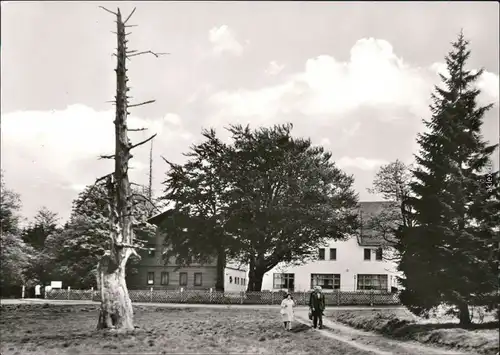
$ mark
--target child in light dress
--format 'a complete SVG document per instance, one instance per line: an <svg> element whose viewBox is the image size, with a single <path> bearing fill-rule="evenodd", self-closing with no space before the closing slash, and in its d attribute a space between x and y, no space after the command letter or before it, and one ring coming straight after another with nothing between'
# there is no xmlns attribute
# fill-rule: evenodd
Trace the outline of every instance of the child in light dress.
<svg viewBox="0 0 500 355"><path fill-rule="evenodd" d="M292 323L294 315L293 308L295 305L295 303L292 296L288 293L283 300L281 304L281 308L280 313L281 314L285 329L290 330L291 330L292 326Z"/></svg>

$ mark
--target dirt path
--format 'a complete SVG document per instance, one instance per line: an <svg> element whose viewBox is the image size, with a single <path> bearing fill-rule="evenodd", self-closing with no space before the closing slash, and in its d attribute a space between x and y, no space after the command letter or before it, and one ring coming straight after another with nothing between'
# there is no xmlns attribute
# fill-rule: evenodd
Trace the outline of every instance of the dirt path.
<svg viewBox="0 0 500 355"><path fill-rule="evenodd" d="M315 330L325 336L347 344L360 350L366 351L378 355L401 355L405 354L440 355L479 355L470 353L462 353L458 351L428 346L412 341L401 341L389 339L374 333L358 330L324 318L323 322L327 329L321 330ZM296 309L296 318L300 323L311 326L311 322L308 318L308 311L303 309Z"/></svg>

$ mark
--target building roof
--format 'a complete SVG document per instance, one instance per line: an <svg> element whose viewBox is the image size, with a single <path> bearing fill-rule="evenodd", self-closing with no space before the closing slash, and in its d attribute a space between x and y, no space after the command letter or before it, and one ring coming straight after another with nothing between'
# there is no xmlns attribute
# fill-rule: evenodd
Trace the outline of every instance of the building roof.
<svg viewBox="0 0 500 355"><path fill-rule="evenodd" d="M370 218L379 214L386 208L391 206L392 202L386 201L365 201L359 203L359 213L361 226L357 235L356 235L359 245L364 246L380 246L389 242L380 234L381 233L367 227L367 222ZM152 217L147 221L150 223L158 226L163 220L171 215L173 210L169 209Z"/></svg>
<svg viewBox="0 0 500 355"><path fill-rule="evenodd" d="M166 218L171 215L173 210L171 209L169 209L165 211L155 215L148 219L147 223L153 224L157 226Z"/></svg>
<svg viewBox="0 0 500 355"><path fill-rule="evenodd" d="M359 245L364 246L380 246L391 242L393 237L391 236L386 236L386 239L382 236L380 232L374 230L367 227L367 223L369 219L381 213L385 209L392 206L393 203L388 201L372 201L368 202L359 202L359 213L361 226L358 234L357 238Z"/></svg>

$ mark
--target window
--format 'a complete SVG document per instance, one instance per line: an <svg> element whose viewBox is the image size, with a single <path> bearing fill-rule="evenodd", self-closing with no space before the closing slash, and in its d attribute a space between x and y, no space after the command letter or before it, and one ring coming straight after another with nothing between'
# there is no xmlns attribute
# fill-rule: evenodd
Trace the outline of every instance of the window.
<svg viewBox="0 0 500 355"><path fill-rule="evenodd" d="M202 286L202 273L194 273L194 286Z"/></svg>
<svg viewBox="0 0 500 355"><path fill-rule="evenodd" d="M149 285L153 285L154 283L154 272L148 272L147 275L147 284Z"/></svg>
<svg viewBox="0 0 500 355"><path fill-rule="evenodd" d="M337 252L336 248L330 248L330 260L336 260L337 258Z"/></svg>
<svg viewBox="0 0 500 355"><path fill-rule="evenodd" d="M357 277L357 290L371 290L388 291L388 275L378 275L362 274L358 274Z"/></svg>
<svg viewBox="0 0 500 355"><path fill-rule="evenodd" d="M233 281L233 280L232 276L229 276L229 283L232 283Z"/></svg>
<svg viewBox="0 0 500 355"><path fill-rule="evenodd" d="M147 246L148 250L148 256L151 257L155 257L155 245L149 245Z"/></svg>
<svg viewBox="0 0 500 355"><path fill-rule="evenodd" d="M246 285L246 278L242 278L242 285Z"/></svg>
<svg viewBox="0 0 500 355"><path fill-rule="evenodd" d="M382 260L383 258L383 252L382 248L378 248L376 251L376 260Z"/></svg>
<svg viewBox="0 0 500 355"><path fill-rule="evenodd" d="M311 274L311 289L315 286L320 286L324 289L336 289L334 290L340 289L340 274Z"/></svg>
<svg viewBox="0 0 500 355"><path fill-rule="evenodd" d="M292 273L274 273L273 276L273 288L276 289L283 289L294 290L294 274Z"/></svg>
<svg viewBox="0 0 500 355"><path fill-rule="evenodd" d="M187 286L187 273L185 272L180 272L179 275L179 285L182 286Z"/></svg>
<svg viewBox="0 0 500 355"><path fill-rule="evenodd" d="M364 249L364 260L371 260L371 249Z"/></svg>
<svg viewBox="0 0 500 355"><path fill-rule="evenodd" d="M168 285L169 283L169 273L167 272L161 272L161 285Z"/></svg>
<svg viewBox="0 0 500 355"><path fill-rule="evenodd" d="M325 260L325 250L324 248L320 248L319 251L319 260Z"/></svg>
<svg viewBox="0 0 500 355"><path fill-rule="evenodd" d="M235 284L239 284L239 277L235 277Z"/></svg>

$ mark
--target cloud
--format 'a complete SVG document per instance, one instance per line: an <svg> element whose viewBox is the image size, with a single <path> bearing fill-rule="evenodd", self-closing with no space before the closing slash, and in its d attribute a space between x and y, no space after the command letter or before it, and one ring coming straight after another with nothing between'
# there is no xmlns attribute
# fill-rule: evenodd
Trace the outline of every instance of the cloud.
<svg viewBox="0 0 500 355"><path fill-rule="evenodd" d="M342 62L329 55L322 55L306 60L303 71L291 76L283 83L258 90L239 90L231 92L221 91L211 97L210 102L221 107L220 115L243 115L250 116L259 115L269 117L278 113L297 112L307 115L337 117L348 113L363 105L380 106L405 106L418 113L426 109L431 87L428 79L431 73L427 73L419 68L412 68L394 53L391 45L385 40L369 38L357 41L350 51L350 61Z"/></svg>
<svg viewBox="0 0 500 355"><path fill-rule="evenodd" d="M75 192L79 192L86 186L113 169L113 162L109 160L98 160L99 155L112 154L114 150L114 111L96 111L84 105L76 104L59 111L21 111L2 114L2 164L9 187L21 193L27 216L31 215L43 204L56 211L69 213L69 207L72 199L76 198ZM143 132L130 132L130 138L133 144L144 140L152 134L157 133L154 148L158 154L166 154L169 158L188 145L192 135L183 129L180 117L173 113L167 113L163 119L148 119L129 115L128 124L130 128L149 128ZM130 175L132 180L139 183L145 183L149 161L149 147L145 145L134 150L130 166ZM161 169L160 175L165 171Z"/></svg>
<svg viewBox="0 0 500 355"><path fill-rule="evenodd" d="M320 144L322 146L330 146L331 144L331 143L330 139L326 138L322 138L324 139L321 139Z"/></svg>
<svg viewBox="0 0 500 355"><path fill-rule="evenodd" d="M285 67L285 65L281 65L279 64L275 61L271 61L268 66L265 72L266 72L266 74L273 76L278 75Z"/></svg>
<svg viewBox="0 0 500 355"><path fill-rule="evenodd" d="M383 160L377 159L369 159L362 157L350 158L352 157L343 157L337 161L337 165L341 168L357 168L363 170L373 170L383 165L387 164L387 162Z"/></svg>
<svg viewBox="0 0 500 355"><path fill-rule="evenodd" d="M226 53L231 54L236 56L240 56L243 52L244 48L242 44L237 41L235 36L231 29L226 25L221 26L212 28L209 32L209 40L213 45L213 54L220 55Z"/></svg>
<svg viewBox="0 0 500 355"><path fill-rule="evenodd" d="M181 120L179 115L172 113L168 113L164 116L163 120L168 123L175 126L180 126L181 124Z"/></svg>
<svg viewBox="0 0 500 355"><path fill-rule="evenodd" d="M492 103L498 103L499 99L499 75L491 72L484 71L478 79L476 83L476 87L481 90L481 94L478 98L479 105L486 105ZM449 75L446 64L442 62L436 62L431 65L431 68L436 74L440 74L446 77L449 77ZM473 73L477 73L477 70L474 69L470 71ZM439 82L438 86L442 87L443 83Z"/></svg>
<svg viewBox="0 0 500 355"><path fill-rule="evenodd" d="M395 54L393 47L388 41L381 39L365 38L357 41L351 49L349 61L342 62L329 55L322 55L306 60L303 71L287 77L279 84L254 90L240 89L233 91L220 91L212 95L208 101L215 111L212 117L212 122L226 122L238 117L257 122L268 121L279 115L298 114L309 116L317 122L321 120L339 120L362 107L372 107L378 110L386 110L388 114L380 118L388 121L402 119L398 112L404 112L412 116L423 117L429 113L428 104L433 87L439 80L435 73L443 68L441 63L434 63L426 67L414 67ZM485 72L478 85L484 89L484 94L498 101L498 75Z"/></svg>
<svg viewBox="0 0 500 355"><path fill-rule="evenodd" d="M342 129L343 135L343 137L348 138L349 138L355 135L359 130L361 126L361 124L360 122L356 122L348 128L344 128Z"/></svg>

